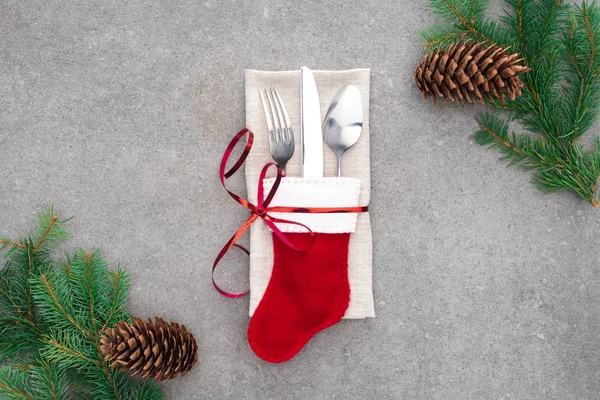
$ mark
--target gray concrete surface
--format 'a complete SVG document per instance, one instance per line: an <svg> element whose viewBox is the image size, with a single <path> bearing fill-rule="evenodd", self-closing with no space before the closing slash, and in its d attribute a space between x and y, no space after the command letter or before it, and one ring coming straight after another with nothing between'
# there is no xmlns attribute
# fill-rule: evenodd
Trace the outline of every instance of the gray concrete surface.
<svg viewBox="0 0 600 400"><path fill-rule="evenodd" d="M600 213L570 193L542 194L531 185L529 172L506 167L495 152L476 145L469 137L475 128L474 108L434 107L414 87L412 75L423 48L418 32L433 22L424 1L190 1L44 1L0 0L0 236L9 236L24 228L40 205L53 203L65 216L74 216L68 249L101 247L110 263L126 265L135 277L130 301L132 313L145 317L159 316L186 324L200 341L200 362L189 375L164 384L168 399L559 399L600 399L600 248L598 244ZM321 69L372 68L371 139L372 153L372 219L374 234L374 287L378 319L343 322L318 335L295 359L283 365L268 365L253 355L246 342L248 299L224 299L210 285L210 267L215 255L247 214L220 189L216 169L227 141L244 124L243 69L293 69L303 65ZM219 276L231 288L243 289L248 283L247 259L232 254L230 268ZM233 183L243 193L241 177Z"/></svg>

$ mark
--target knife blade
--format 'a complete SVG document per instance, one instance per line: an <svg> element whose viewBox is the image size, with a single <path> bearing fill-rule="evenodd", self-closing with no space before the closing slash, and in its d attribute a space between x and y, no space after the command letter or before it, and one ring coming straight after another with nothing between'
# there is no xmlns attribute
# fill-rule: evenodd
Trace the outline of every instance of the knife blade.
<svg viewBox="0 0 600 400"><path fill-rule="evenodd" d="M320 104L318 92L312 71L306 67L301 67L301 138L302 144L301 149L302 171L302 176L306 178L323 178L323 145L322 126Z"/></svg>

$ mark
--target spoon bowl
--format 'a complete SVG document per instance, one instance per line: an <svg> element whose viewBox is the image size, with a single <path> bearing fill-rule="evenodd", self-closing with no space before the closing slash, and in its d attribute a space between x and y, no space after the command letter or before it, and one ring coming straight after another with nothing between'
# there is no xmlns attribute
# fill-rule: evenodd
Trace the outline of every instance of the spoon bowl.
<svg viewBox="0 0 600 400"><path fill-rule="evenodd" d="M344 152L353 146L359 139L362 133L363 117L363 111L361 95L359 89L353 85L349 85L341 88L337 93L331 103L324 120L323 128L324 140L335 153L337 161L337 176L341 177L341 158Z"/></svg>

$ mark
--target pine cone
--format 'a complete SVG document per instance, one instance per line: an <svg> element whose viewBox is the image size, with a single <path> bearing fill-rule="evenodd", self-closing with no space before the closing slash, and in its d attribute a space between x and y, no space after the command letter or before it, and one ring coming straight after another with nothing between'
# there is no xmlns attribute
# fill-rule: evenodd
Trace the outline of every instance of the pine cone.
<svg viewBox="0 0 600 400"><path fill-rule="evenodd" d="M143 378L150 376L159 381L173 378L180 372L182 376L192 368L197 361L197 343L192 334L182 325L175 323L167 324L163 319L156 317L154 324L150 319L146 322L138 318L130 324L124 321L117 324L112 329L108 328L101 332L101 349L106 361L111 362L110 366L114 368L119 366L124 370L129 370L135 375L141 372Z"/></svg>
<svg viewBox="0 0 600 400"><path fill-rule="evenodd" d="M521 89L524 85L518 76L531 70L522 64L518 54L508 54L508 49L495 45L485 47L484 43L460 41L443 50L439 47L430 54L425 55L415 72L415 79L417 87L423 92L426 100L431 94L435 105L438 97L453 101L473 103L473 98L479 99L483 103L485 99L492 99L496 97L504 104L506 92L512 100L521 93Z"/></svg>

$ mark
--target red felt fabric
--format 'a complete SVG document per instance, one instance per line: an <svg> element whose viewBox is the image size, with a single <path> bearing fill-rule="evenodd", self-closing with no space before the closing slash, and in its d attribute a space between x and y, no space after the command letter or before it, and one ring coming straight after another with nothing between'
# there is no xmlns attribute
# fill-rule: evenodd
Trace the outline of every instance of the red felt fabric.
<svg viewBox="0 0 600 400"><path fill-rule="evenodd" d="M272 275L263 297L251 319L248 329L248 340L251 348L261 359L273 363L281 363L293 358L316 333L337 323L343 316L349 304L350 294L348 279L348 253L349 233L333 234L315 233L312 246L307 251L295 251L284 243L273 233L274 255L274 263ZM287 233L288 238L294 243L306 243L311 236L306 233Z"/></svg>

